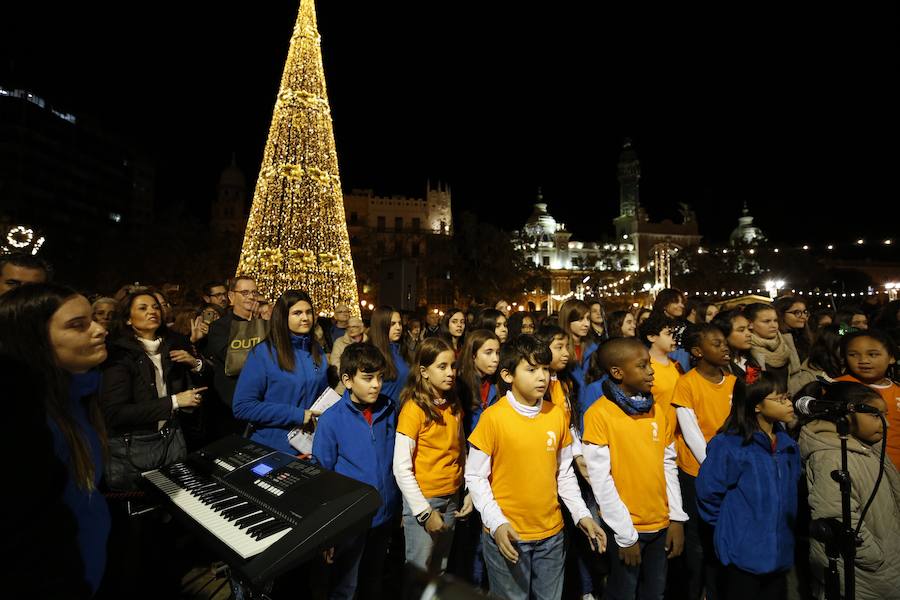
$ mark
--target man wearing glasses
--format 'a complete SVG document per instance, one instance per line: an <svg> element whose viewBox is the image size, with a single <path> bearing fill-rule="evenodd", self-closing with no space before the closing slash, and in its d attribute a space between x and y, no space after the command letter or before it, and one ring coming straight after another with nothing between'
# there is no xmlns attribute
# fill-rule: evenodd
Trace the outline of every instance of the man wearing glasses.
<svg viewBox="0 0 900 600"><path fill-rule="evenodd" d="M259 305L257 287L254 279L243 275L230 280L225 307L230 300L232 310L227 310L224 316L211 323L207 337L201 342L200 351L212 363L214 371L213 389L214 397L219 401L207 401L207 431L211 442L231 433L242 434L245 424L234 418L232 411L232 403L237 377L226 375L225 368L228 350L233 340L232 322L249 321L256 318ZM212 299L212 294L225 286L215 286L210 289Z"/></svg>
<svg viewBox="0 0 900 600"><path fill-rule="evenodd" d="M224 310L227 310L229 306L229 297L227 287L219 282L209 282L203 285L202 291L203 291L202 297L205 303L218 306Z"/></svg>

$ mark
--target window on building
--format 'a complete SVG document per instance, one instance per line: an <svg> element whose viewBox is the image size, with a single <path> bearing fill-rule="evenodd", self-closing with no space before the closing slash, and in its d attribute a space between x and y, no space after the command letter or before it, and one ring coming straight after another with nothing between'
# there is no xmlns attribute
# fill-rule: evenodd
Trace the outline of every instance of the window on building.
<svg viewBox="0 0 900 600"><path fill-rule="evenodd" d="M394 224L395 230L398 231L402 231L403 227L403 218L401 217L395 217Z"/></svg>
<svg viewBox="0 0 900 600"><path fill-rule="evenodd" d="M418 242L414 242L411 247L411 256L414 257L419 257L420 255L420 246Z"/></svg>
<svg viewBox="0 0 900 600"><path fill-rule="evenodd" d="M384 231L386 227L386 218L383 216L378 216L377 219L377 230L380 231Z"/></svg>
<svg viewBox="0 0 900 600"><path fill-rule="evenodd" d="M415 216L412 220L412 227L414 231L419 231L421 223L420 222L420 218L416 217Z"/></svg>
<svg viewBox="0 0 900 600"><path fill-rule="evenodd" d="M394 254L400 257L403 253L403 244L402 240L395 240L394 247Z"/></svg>
<svg viewBox="0 0 900 600"><path fill-rule="evenodd" d="M543 256L542 258L542 262L543 266L550 266L550 257L548 256Z"/></svg>
<svg viewBox="0 0 900 600"><path fill-rule="evenodd" d="M378 240L376 246L377 253L380 257L385 255L385 242L382 240Z"/></svg>

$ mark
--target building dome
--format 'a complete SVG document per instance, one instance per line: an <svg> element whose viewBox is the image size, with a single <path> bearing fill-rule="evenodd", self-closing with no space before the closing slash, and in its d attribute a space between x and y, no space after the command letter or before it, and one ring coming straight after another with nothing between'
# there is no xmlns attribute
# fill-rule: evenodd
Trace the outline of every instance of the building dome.
<svg viewBox="0 0 900 600"><path fill-rule="evenodd" d="M246 180L245 176L241 170L236 164L236 160L234 156L232 158L232 163L222 171L219 182L219 186L227 186L245 188L246 186Z"/></svg>
<svg viewBox="0 0 900 600"><path fill-rule="evenodd" d="M558 229L556 220L547 212L547 203L536 203L532 214L527 221L525 227L526 231L531 235L536 236L552 236Z"/></svg>
<svg viewBox="0 0 900 600"><path fill-rule="evenodd" d="M732 246L743 245L757 245L767 240L761 229L753 225L753 217L749 214L749 210L745 201L743 210L737 227L732 232L730 236L730 243Z"/></svg>

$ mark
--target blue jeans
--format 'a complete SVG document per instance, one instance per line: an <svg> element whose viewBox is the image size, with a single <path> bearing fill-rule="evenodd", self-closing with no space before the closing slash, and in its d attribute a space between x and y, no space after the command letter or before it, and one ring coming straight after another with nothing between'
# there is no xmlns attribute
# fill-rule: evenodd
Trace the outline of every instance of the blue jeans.
<svg viewBox="0 0 900 600"><path fill-rule="evenodd" d="M334 565L331 581L332 582L328 595L329 600L352 600L358 588L364 592L366 597L381 598L381 583L382 569L389 545L394 522L392 521L372 528L335 548ZM368 559L361 570L361 565L364 554Z"/></svg>
<svg viewBox="0 0 900 600"><path fill-rule="evenodd" d="M562 594L564 574L565 552L565 536L563 531L543 540L516 543L519 559L514 565L504 558L490 532L484 531L482 535L484 557L486 562L491 593L507 600L559 600Z"/></svg>
<svg viewBox="0 0 900 600"><path fill-rule="evenodd" d="M435 574L443 574L447 566L452 545L455 525L455 518L453 513L459 509L459 493L448 496L436 497L427 499L432 510L440 512L444 521L448 528L444 533L434 536L428 533L424 527L418 523L405 499L403 501L403 524L405 540L405 554L406 562L422 570Z"/></svg>
<svg viewBox="0 0 900 600"><path fill-rule="evenodd" d="M607 528L608 547L611 554L610 560L611 564L604 597L607 600L662 600L664 596L667 576L666 529L653 533L639 533L639 542L641 550L641 565L632 567L626 565L618 555L619 548L615 541L613 532Z"/></svg>

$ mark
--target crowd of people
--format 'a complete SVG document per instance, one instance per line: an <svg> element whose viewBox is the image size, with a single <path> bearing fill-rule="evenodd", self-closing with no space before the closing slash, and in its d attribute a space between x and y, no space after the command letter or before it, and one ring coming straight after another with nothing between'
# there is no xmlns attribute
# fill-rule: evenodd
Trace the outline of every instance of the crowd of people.
<svg viewBox="0 0 900 600"><path fill-rule="evenodd" d="M180 527L138 485L141 471L169 464L230 433L294 454L288 435L297 427L315 433L308 460L375 487L383 502L364 533L328 548L301 570L304 589L327 598L380 598L403 562L435 576L448 573L500 598L720 599L823 598L828 560L822 540L807 537L808 521L841 518L841 490L830 474L841 466L840 437L833 419L795 414L797 397L870 408L848 415L852 516L860 538L855 567L858 599L900 598L900 411L900 387L895 382L900 302L890 302L871 315L860 306L812 312L804 298L790 297L723 310L672 288L660 291L651 307L609 312L601 301L569 299L553 315L514 310L502 299L495 306L405 314L388 306L377 307L365 322L342 305L327 319L304 290L286 290L279 298L262 299L251 276L206 283L194 292L169 283L156 287L135 284L93 295L53 282L51 268L33 255L0 255L0 352L15 423L22 423L30 459L17 466L29 498L5 540L28 540L8 566L36 597L123 597L142 593L174 598L179 585ZM322 413L311 407L329 387L342 399Z"/></svg>

